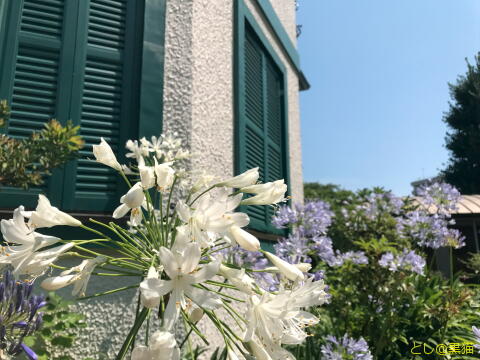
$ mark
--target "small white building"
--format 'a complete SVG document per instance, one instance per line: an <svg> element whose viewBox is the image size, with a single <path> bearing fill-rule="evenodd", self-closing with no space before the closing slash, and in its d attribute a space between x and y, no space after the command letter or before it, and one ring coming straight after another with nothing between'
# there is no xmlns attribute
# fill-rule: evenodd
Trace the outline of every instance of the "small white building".
<svg viewBox="0 0 480 360"><path fill-rule="evenodd" d="M189 166L194 170L204 170L220 177L228 177L259 165L263 181L285 178L294 201L303 201L303 191L299 99L299 92L310 87L301 71L296 43L296 3L292 0L0 0L0 99L7 99L12 110L7 133L12 136L26 136L53 117L63 123L69 120L81 126L80 133L86 141L81 157L55 172L45 186L27 191L11 188L0 189L0 210L3 217L10 217L11 210L20 204L30 207L35 205L38 193L45 193L55 206L79 216L109 216L125 190L113 172L88 160L92 158L91 148L102 136L111 144L120 159L125 159L125 140L177 131L187 147L195 156ZM112 296L79 304L77 308L88 316L88 326L79 341L83 356L112 358L132 320L128 314L133 308L134 291L121 296ZM272 240L276 231L270 224L271 210L250 211L252 231L262 240Z"/></svg>

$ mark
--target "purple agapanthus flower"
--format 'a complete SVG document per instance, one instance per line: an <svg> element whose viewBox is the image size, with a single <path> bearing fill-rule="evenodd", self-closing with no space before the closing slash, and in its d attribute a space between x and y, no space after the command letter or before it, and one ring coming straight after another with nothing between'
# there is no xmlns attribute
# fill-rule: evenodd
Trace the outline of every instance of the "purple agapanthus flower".
<svg viewBox="0 0 480 360"><path fill-rule="evenodd" d="M445 183L435 183L420 187L417 189L415 195L421 197L421 202L427 207L432 206L436 208L437 213L449 216L451 212L457 210L457 204L460 198L461 194L456 188L449 184Z"/></svg>
<svg viewBox="0 0 480 360"><path fill-rule="evenodd" d="M367 196L366 200L363 204L356 206L356 212L362 212L369 220L374 220L381 216L385 213L389 213L393 215L399 215L405 202L401 198L397 197L390 192L383 192L381 193L372 193Z"/></svg>
<svg viewBox="0 0 480 360"><path fill-rule="evenodd" d="M410 238L416 241L418 245L435 249L442 247L451 246L455 248L459 248L465 245L464 238L458 230L450 228L449 225L452 225L452 220L450 220L441 214L430 214L421 208L407 213L404 218L397 219L397 230L401 236Z"/></svg>
<svg viewBox="0 0 480 360"><path fill-rule="evenodd" d="M368 344L362 337L358 340L352 339L346 333L343 338L339 339L330 335L326 337L327 343L321 347L322 356L321 360L372 360L373 358L368 346Z"/></svg>
<svg viewBox="0 0 480 360"><path fill-rule="evenodd" d="M475 337L475 340L476 344L474 344L474 347L480 351L480 329L475 326L472 326L472 331Z"/></svg>
<svg viewBox="0 0 480 360"><path fill-rule="evenodd" d="M7 270L4 272L2 281L0 283L0 347L5 350L7 354L14 356L24 353L30 360L37 360L37 355L23 343L23 339L27 336L31 335L42 326L42 314L38 310L46 304L44 297L40 296L32 295L33 282L16 281L13 277L11 272Z"/></svg>
<svg viewBox="0 0 480 360"><path fill-rule="evenodd" d="M426 263L424 258L416 253L412 250L404 250L402 254L395 255L390 252L383 254L379 261L379 265L388 269L393 272L401 270L406 270L414 272L423 276Z"/></svg>
<svg viewBox="0 0 480 360"><path fill-rule="evenodd" d="M328 203L321 201L316 201L312 202L307 202L305 205L301 204L296 204L292 207L285 206L281 206L273 218L272 223L278 228L282 228L289 227L304 237L312 237L325 235L332 221L333 214Z"/></svg>

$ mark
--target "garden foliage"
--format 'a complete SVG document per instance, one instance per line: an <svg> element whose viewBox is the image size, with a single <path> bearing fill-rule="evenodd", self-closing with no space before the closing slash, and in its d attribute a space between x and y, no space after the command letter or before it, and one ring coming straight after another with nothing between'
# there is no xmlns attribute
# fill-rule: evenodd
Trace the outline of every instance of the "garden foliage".
<svg viewBox="0 0 480 360"><path fill-rule="evenodd" d="M53 169L59 167L68 161L76 157L78 152L83 147L83 141L78 134L79 126L75 126L69 121L64 127L57 121L52 118L41 131L33 133L30 137L22 139L12 138L0 133L0 186L10 186L26 188L43 184L45 175L50 175ZM8 120L10 113L7 103L4 101L0 101L0 127L5 126Z"/></svg>
<svg viewBox="0 0 480 360"><path fill-rule="evenodd" d="M279 227L290 227L290 236L276 244L276 253L285 260L294 263L310 261L316 278L324 278L329 287L330 303L316 309L315 314L321 319L305 343L293 350L299 359L337 360L342 359L446 359L445 355L436 354L438 344L458 349L458 353L449 353L450 359L465 359L480 358L473 345L477 340L471 326L479 324L480 292L477 285L464 282L459 273L448 279L435 270L433 251L441 247L449 247L455 255L455 249L463 246L464 240L458 231L450 228L453 222L449 214L459 197L459 192L447 184L434 184L419 190L418 197L400 198L382 189L364 190L348 194L342 191L341 204L332 196L331 187L327 190L332 204L319 200L292 207L281 207L273 222ZM269 284L275 286L276 279L272 278Z"/></svg>
<svg viewBox="0 0 480 360"><path fill-rule="evenodd" d="M41 329L35 334L24 339L25 343L34 350L37 355L39 360L75 360L67 355L59 355L72 348L79 329L86 327L84 315L75 312L71 310L72 302L65 300L54 292L49 292L46 300L48 304L42 309L43 315L43 323Z"/></svg>

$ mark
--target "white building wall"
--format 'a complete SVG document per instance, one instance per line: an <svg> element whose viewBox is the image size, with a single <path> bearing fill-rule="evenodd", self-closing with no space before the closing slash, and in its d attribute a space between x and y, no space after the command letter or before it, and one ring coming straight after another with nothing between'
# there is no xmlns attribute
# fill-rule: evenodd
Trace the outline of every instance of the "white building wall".
<svg viewBox="0 0 480 360"><path fill-rule="evenodd" d="M167 4L165 72L164 115L164 131L176 131L185 139L194 155L191 164L193 170L203 170L220 177L228 177L234 174L234 142L233 47L234 9L233 0L169 0ZM247 0L247 4L277 53L287 68L288 100L290 179L291 191L294 201L303 201L303 180L302 173L298 75L293 67L257 6L255 0ZM272 0L272 5L283 23L293 43L296 43L295 5L293 0Z"/></svg>

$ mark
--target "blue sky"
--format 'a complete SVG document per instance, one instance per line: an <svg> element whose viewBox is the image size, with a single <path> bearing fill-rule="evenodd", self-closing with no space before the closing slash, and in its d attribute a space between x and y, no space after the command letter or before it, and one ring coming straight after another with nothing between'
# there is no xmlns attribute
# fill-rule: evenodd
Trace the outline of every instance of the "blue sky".
<svg viewBox="0 0 480 360"><path fill-rule="evenodd" d="M300 0L296 21L304 26L299 41L302 68L312 86L310 90L301 93L301 107L304 180L338 184L352 190L364 187L382 186L400 195L406 195L411 191L410 182L425 177L436 175L449 158L444 143L446 128L442 120L443 113L448 109L449 95L447 83L452 82L466 70L465 57L471 59L480 49L480 0Z"/></svg>

